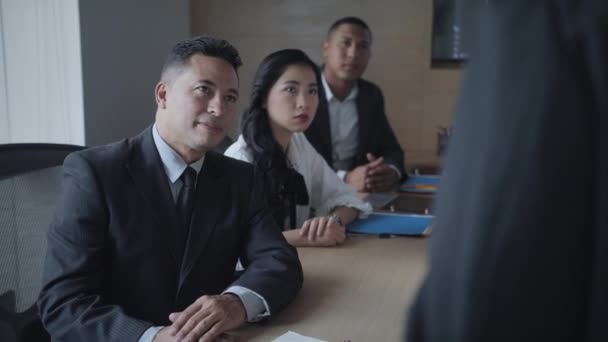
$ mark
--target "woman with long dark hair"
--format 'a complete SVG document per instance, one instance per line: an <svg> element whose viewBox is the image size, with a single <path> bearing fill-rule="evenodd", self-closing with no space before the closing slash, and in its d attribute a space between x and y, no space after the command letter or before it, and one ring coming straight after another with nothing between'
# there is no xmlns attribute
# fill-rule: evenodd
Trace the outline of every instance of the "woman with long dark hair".
<svg viewBox="0 0 608 342"><path fill-rule="evenodd" d="M330 246L342 243L345 238L345 225L362 215L369 215L372 207L358 198L354 190L340 180L302 133L311 123L315 115L319 101L318 91L321 86L321 79L317 66L301 50L287 49L272 53L262 61L255 74L250 102L242 117L242 133L238 140L224 152L227 156L253 163L263 180L267 199L277 222L284 230L284 235L291 244L297 246Z"/></svg>

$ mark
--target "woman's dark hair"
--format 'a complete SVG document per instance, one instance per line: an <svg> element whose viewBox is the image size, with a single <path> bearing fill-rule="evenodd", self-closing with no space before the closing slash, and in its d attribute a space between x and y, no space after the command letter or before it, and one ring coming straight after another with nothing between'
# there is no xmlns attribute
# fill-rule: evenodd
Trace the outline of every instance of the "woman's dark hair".
<svg viewBox="0 0 608 342"><path fill-rule="evenodd" d="M262 175L267 201L279 226L283 228L286 217L290 217L293 226L295 219L293 209L297 200L294 192L300 192L302 185L294 179L299 175L291 169L286 155L272 133L268 111L264 107L271 89L288 67L294 65L303 65L310 66L314 73L318 87L321 88L321 76L317 66L302 50L292 49L285 49L274 52L263 59L255 74L249 103L242 115L242 135L253 156L253 163L258 172Z"/></svg>

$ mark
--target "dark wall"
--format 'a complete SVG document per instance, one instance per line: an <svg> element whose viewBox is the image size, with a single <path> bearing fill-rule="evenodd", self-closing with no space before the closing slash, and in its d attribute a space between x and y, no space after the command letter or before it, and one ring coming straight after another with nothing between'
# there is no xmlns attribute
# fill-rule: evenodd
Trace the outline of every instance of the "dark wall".
<svg viewBox="0 0 608 342"><path fill-rule="evenodd" d="M176 41L190 36L190 8L188 0L128 0L80 0L80 17L85 121L85 141L88 146L102 144L118 140L135 134L153 122L156 107L154 97L154 87L158 81L162 64L170 48Z"/></svg>

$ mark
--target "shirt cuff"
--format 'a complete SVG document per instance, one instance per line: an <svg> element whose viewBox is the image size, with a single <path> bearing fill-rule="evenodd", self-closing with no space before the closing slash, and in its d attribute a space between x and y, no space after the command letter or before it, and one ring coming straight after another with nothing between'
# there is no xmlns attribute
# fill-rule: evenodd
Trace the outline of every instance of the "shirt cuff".
<svg viewBox="0 0 608 342"><path fill-rule="evenodd" d="M240 286L232 286L223 292L223 294L230 293L238 296L242 303L245 308L246 313L248 322L256 322L261 320L266 317L270 316L270 311L267 303L265 299L260 295L254 291L244 287Z"/></svg>
<svg viewBox="0 0 608 342"><path fill-rule="evenodd" d="M154 326L149 328L142 334L143 335L139 338L138 342L152 342L157 333L164 327L160 326Z"/></svg>
<svg viewBox="0 0 608 342"><path fill-rule="evenodd" d="M343 181L345 181L345 176L346 178L347 171L343 170L339 170L337 171L336 172L336 173L338 177L339 178Z"/></svg>
<svg viewBox="0 0 608 342"><path fill-rule="evenodd" d="M402 176L401 172L400 171L396 166L391 164L387 164L388 166L389 167L397 173L398 179L399 180L401 180Z"/></svg>

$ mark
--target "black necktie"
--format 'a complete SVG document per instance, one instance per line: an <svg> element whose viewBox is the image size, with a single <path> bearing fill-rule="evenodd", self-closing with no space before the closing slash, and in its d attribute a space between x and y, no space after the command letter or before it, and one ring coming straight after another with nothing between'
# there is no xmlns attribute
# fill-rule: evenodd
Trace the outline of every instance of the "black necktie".
<svg viewBox="0 0 608 342"><path fill-rule="evenodd" d="M176 204L181 223L177 233L177 239L180 249L183 248L187 239L195 198L195 192L196 172L193 168L188 166L182 174L180 178L183 184L178 196L177 202Z"/></svg>

